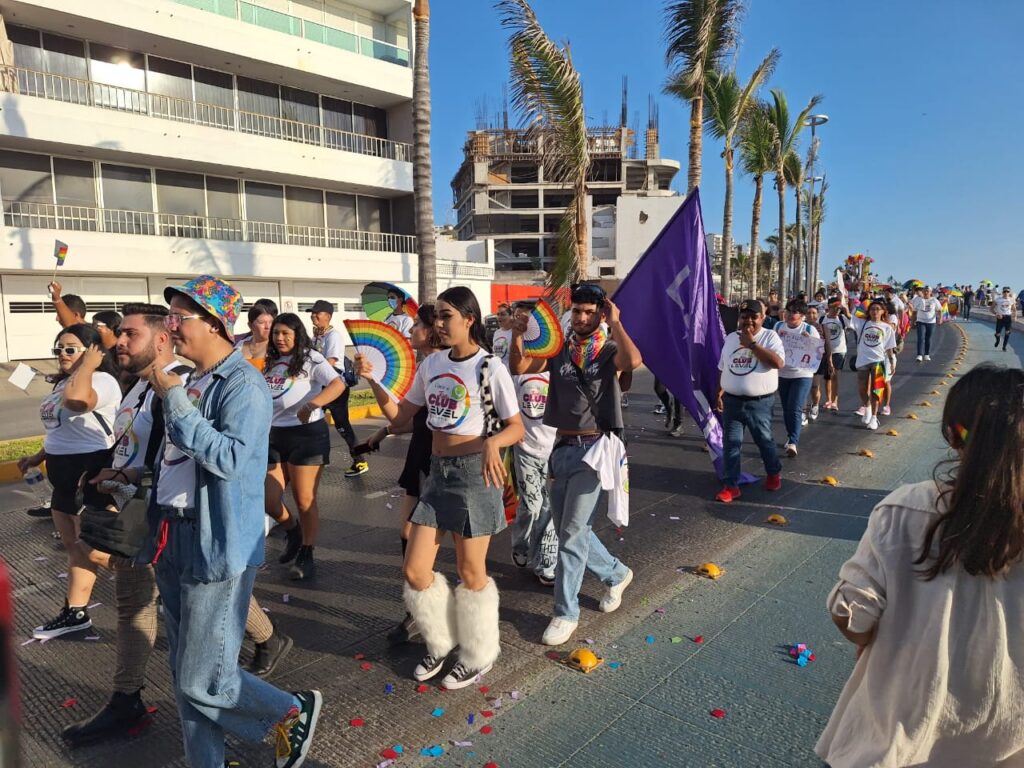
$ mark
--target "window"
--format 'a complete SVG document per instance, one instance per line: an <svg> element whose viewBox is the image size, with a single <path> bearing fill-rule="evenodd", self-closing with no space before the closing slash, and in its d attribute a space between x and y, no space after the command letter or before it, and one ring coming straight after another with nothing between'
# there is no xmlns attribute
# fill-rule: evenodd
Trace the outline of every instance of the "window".
<svg viewBox="0 0 1024 768"><path fill-rule="evenodd" d="M354 132L365 135L381 138L387 138L387 115L384 110L374 107L358 104L353 104L353 116Z"/></svg>
<svg viewBox="0 0 1024 768"><path fill-rule="evenodd" d="M285 193L289 240L290 244L325 246L326 242L324 228L324 198L322 190L293 187L287 187Z"/></svg>
<svg viewBox="0 0 1024 768"><path fill-rule="evenodd" d="M286 242L285 235L284 199L283 188L277 185L250 182L246 181L244 186L247 224L249 239L259 242L282 243Z"/></svg>
<svg viewBox="0 0 1024 768"><path fill-rule="evenodd" d="M237 80L238 98L238 106L240 110L270 117L280 117L280 92L277 84L262 81L239 76Z"/></svg>
<svg viewBox="0 0 1024 768"><path fill-rule="evenodd" d="M208 225L209 237L222 240L242 240L240 206L239 182L235 179L206 176L206 186L207 208L209 220Z"/></svg>
<svg viewBox="0 0 1024 768"><path fill-rule="evenodd" d="M510 168L510 180L512 184L517 184L538 183L538 166L534 164L522 165L512 165Z"/></svg>
<svg viewBox="0 0 1024 768"><path fill-rule="evenodd" d="M353 231L357 229L356 212L356 195L333 192L326 192L327 212L327 224L328 228Z"/></svg>
<svg viewBox="0 0 1024 768"><path fill-rule="evenodd" d="M57 226L62 229L93 231L97 230L96 191L93 162L62 158L53 158L54 184L57 205Z"/></svg>
<svg viewBox="0 0 1024 768"><path fill-rule="evenodd" d="M197 117L198 123L219 127L234 128L234 81L230 74L194 66L193 72Z"/></svg>
<svg viewBox="0 0 1024 768"><path fill-rule="evenodd" d="M90 44L91 76L95 103L100 106L138 113L144 113L148 111L144 92L145 88L144 58L142 54L99 44Z"/></svg>
<svg viewBox="0 0 1024 768"><path fill-rule="evenodd" d="M544 191L544 208L568 208L572 201L572 194L563 192Z"/></svg>
<svg viewBox="0 0 1024 768"><path fill-rule="evenodd" d="M106 231L124 234L155 234L152 195L152 175L149 168L144 168L102 164L101 169L103 194L104 222Z"/></svg>
<svg viewBox="0 0 1024 768"><path fill-rule="evenodd" d="M50 174L49 156L12 152L0 149L0 193L2 197L6 223L10 226L23 227L55 227L56 223L53 217L53 192Z"/></svg>
<svg viewBox="0 0 1024 768"><path fill-rule="evenodd" d="M390 231L390 212L389 201L372 197L358 196L358 227L361 231L381 233Z"/></svg>
<svg viewBox="0 0 1024 768"><path fill-rule="evenodd" d="M205 189L203 175L172 171L156 170L157 208L161 215L159 217L161 233L166 236L183 237L204 237L202 219L206 214Z"/></svg>
<svg viewBox="0 0 1024 768"><path fill-rule="evenodd" d="M193 119L194 113L192 104L193 94L192 67L188 64L151 56L148 59L148 92L169 98L165 99L157 98L150 99L152 114L179 119Z"/></svg>
<svg viewBox="0 0 1024 768"><path fill-rule="evenodd" d="M85 45L83 41L71 39L46 33L42 33L43 58L46 72L84 80L88 79L88 70L85 55Z"/></svg>
<svg viewBox="0 0 1024 768"><path fill-rule="evenodd" d="M293 122L283 123L284 138L312 143L319 143L319 124L320 120L319 99L318 94L287 87L281 86L281 103L282 115L285 119Z"/></svg>

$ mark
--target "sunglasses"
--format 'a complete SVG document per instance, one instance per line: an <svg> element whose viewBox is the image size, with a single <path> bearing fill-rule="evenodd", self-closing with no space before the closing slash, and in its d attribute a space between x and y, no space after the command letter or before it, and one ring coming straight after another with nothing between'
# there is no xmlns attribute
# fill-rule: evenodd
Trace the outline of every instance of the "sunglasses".
<svg viewBox="0 0 1024 768"><path fill-rule="evenodd" d="M62 354L69 357L74 356L79 353L84 352L86 348L81 346L74 346L71 345L67 346L60 346L54 347L51 351L54 357L60 356Z"/></svg>
<svg viewBox="0 0 1024 768"><path fill-rule="evenodd" d="M605 290L598 285L592 284L577 284L571 288L571 300L574 302L602 304L607 296Z"/></svg>

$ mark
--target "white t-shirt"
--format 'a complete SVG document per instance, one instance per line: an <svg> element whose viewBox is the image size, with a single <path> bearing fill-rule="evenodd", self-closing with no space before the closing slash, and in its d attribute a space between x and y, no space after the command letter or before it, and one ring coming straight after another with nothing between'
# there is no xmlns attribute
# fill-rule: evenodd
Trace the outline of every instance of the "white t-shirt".
<svg viewBox="0 0 1024 768"><path fill-rule="evenodd" d="M859 369L862 365L886 361L886 352L896 348L896 335L892 326L886 322L864 321L859 331L857 354L857 365Z"/></svg>
<svg viewBox="0 0 1024 768"><path fill-rule="evenodd" d="M806 335L815 338L821 338L818 330L811 324L804 322L795 328L790 327L787 323L780 321L774 328L775 332L780 338L788 336L800 337ZM813 378L815 371L813 370L793 367L786 364L779 372L780 377L789 379L802 378Z"/></svg>
<svg viewBox="0 0 1024 768"><path fill-rule="evenodd" d="M993 310L996 316L999 317L1011 316L1016 305L1016 300L1012 297L1004 297L1000 295L993 301Z"/></svg>
<svg viewBox="0 0 1024 768"><path fill-rule="evenodd" d="M426 406L428 413L427 425L432 430L455 435L484 436L484 413L480 395L481 368L487 352L481 348L476 354L466 360L452 361L451 350L444 350L431 354L420 365L406 399L415 405ZM489 367L491 393L495 409L499 418L505 420L519 412L515 386L508 369L493 355Z"/></svg>
<svg viewBox="0 0 1024 768"><path fill-rule="evenodd" d="M385 320L386 324L398 330L406 339L410 338L412 328L414 324L414 320L409 315L405 314L404 310L399 314L391 314Z"/></svg>
<svg viewBox="0 0 1024 768"><path fill-rule="evenodd" d="M543 421L548 398L549 378L548 372L514 376L520 412L526 433L519 447L526 453L539 458L547 458L552 451L557 434L557 428L544 425Z"/></svg>
<svg viewBox="0 0 1024 768"><path fill-rule="evenodd" d="M331 327L322 335L314 335L312 341L312 345L315 351L319 352L325 359L336 358L335 368L343 369L345 354L345 344L339 331Z"/></svg>
<svg viewBox="0 0 1024 768"><path fill-rule="evenodd" d="M153 418L152 409L154 394L148 382L141 378L124 397L116 414L113 431L115 444L112 467L116 469L135 469L143 466L153 426ZM167 365L163 370L168 373L180 365L176 361Z"/></svg>
<svg viewBox="0 0 1024 768"><path fill-rule="evenodd" d="M846 326L847 327L845 318L841 315L838 315L834 318L826 316L820 321L827 334L830 341L833 354L847 354Z"/></svg>
<svg viewBox="0 0 1024 768"><path fill-rule="evenodd" d="M493 354L499 357L504 365L508 365L511 342L513 333L511 329L505 330L499 329L493 334L492 345L492 350Z"/></svg>
<svg viewBox="0 0 1024 768"><path fill-rule="evenodd" d="M318 396L323 389L339 378L339 374L320 353L313 351L303 365L302 372L296 377L288 376L288 367L291 361L291 356L269 363L264 375L272 396L273 408L272 427L288 427L302 424L297 414L300 408L308 401ZM323 412L321 408L317 408L311 412L308 424L323 419Z"/></svg>
<svg viewBox="0 0 1024 768"><path fill-rule="evenodd" d="M51 393L44 398L40 405L40 418L45 429L44 448L46 453L54 455L84 454L109 449L113 444L113 426L117 409L121 399L121 391L115 377L103 372L93 372L91 385L97 396L97 404L92 411L81 413L71 411L63 403L68 378L59 382ZM100 420L106 425L106 430L101 425Z"/></svg>
<svg viewBox="0 0 1024 768"><path fill-rule="evenodd" d="M608 517L616 526L625 527L629 522L629 490L628 459L625 445L616 434L607 434L590 447L582 460L596 471L600 479L601 489L608 491Z"/></svg>
<svg viewBox="0 0 1024 768"><path fill-rule="evenodd" d="M725 393L741 396L761 396L773 394L778 390L778 370L764 365L751 350L740 346L738 332L733 332L726 337L718 366L721 373L721 386ZM756 344L784 359L785 351L780 337L772 330L763 328L756 338Z"/></svg>
<svg viewBox="0 0 1024 768"><path fill-rule="evenodd" d="M194 459L180 449L165 435L161 461L160 473L157 485L157 504L180 509L189 509L194 507L194 498L197 482L196 465ZM183 378L188 399L197 409L203 395L214 379L209 373L193 383L190 376Z"/></svg>
<svg viewBox="0 0 1024 768"><path fill-rule="evenodd" d="M936 315L940 307L938 299L934 297L926 298L919 296L913 299L911 304L917 314L916 319L917 323L925 323L927 324L936 322Z"/></svg>

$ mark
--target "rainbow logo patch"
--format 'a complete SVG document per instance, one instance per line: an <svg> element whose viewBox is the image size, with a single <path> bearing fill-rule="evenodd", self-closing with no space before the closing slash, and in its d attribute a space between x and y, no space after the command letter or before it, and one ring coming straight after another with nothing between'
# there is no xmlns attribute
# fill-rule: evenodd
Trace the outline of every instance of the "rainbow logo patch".
<svg viewBox="0 0 1024 768"><path fill-rule="evenodd" d="M530 314L527 329L523 337L524 351L528 357L544 359L550 359L558 354L564 343L564 337L559 319L551 306L541 298L536 304Z"/></svg>
<svg viewBox="0 0 1024 768"><path fill-rule="evenodd" d="M358 352L369 360L373 367L375 380L383 386L395 401L403 399L411 387L414 379L416 368L415 355L409 341L396 329L382 322L367 320L345 320L344 324L349 335Z"/></svg>

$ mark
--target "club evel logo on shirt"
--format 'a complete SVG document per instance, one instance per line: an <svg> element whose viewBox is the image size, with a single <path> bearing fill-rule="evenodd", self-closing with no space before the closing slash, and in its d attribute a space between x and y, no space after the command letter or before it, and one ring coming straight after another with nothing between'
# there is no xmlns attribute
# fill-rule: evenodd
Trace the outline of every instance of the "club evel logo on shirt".
<svg viewBox="0 0 1024 768"><path fill-rule="evenodd" d="M287 364L278 364L275 368L264 377L270 390L273 399L275 400L285 395L291 389L295 382L295 378L287 376ZM280 372L276 371L280 367Z"/></svg>
<svg viewBox="0 0 1024 768"><path fill-rule="evenodd" d="M440 430L449 430L457 428L469 415L471 404L469 392L464 382L453 373L444 373L432 378L428 385L426 401L428 412L428 422L432 428Z"/></svg>
<svg viewBox="0 0 1024 768"><path fill-rule="evenodd" d="M40 409L40 417L44 427L48 430L55 429L60 426L61 418L63 409L61 404L63 397L62 391L55 391L49 395L41 402Z"/></svg>
<svg viewBox="0 0 1024 768"><path fill-rule="evenodd" d="M729 364L729 369L731 373L737 376L745 376L755 371L758 365L758 361L751 350L741 347L731 354Z"/></svg>
<svg viewBox="0 0 1024 768"><path fill-rule="evenodd" d="M509 350L509 343L507 338L503 336L499 336L493 339L493 348L492 350L493 354L501 358L506 358Z"/></svg>
<svg viewBox="0 0 1024 768"><path fill-rule="evenodd" d="M115 454L122 462L122 466L128 466L133 462L138 453L138 439L133 428L135 408L130 405L121 408L116 415L113 429L116 447Z"/></svg>
<svg viewBox="0 0 1024 768"><path fill-rule="evenodd" d="M881 344L883 335L882 329L868 326L863 332L863 340L866 347L876 347Z"/></svg>
<svg viewBox="0 0 1024 768"><path fill-rule="evenodd" d="M549 386L548 381L542 377L532 377L523 381L521 395L520 409L524 417L534 420L542 419L545 413Z"/></svg>
<svg viewBox="0 0 1024 768"><path fill-rule="evenodd" d="M842 327L837 323L829 323L825 325L828 329L830 340L834 341L839 339L840 335L842 332Z"/></svg>

